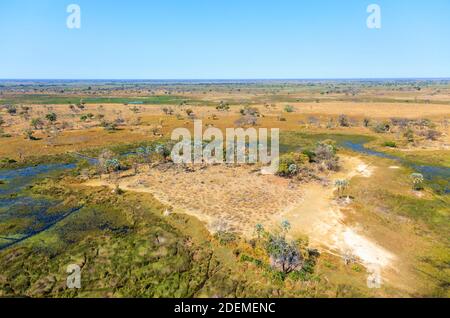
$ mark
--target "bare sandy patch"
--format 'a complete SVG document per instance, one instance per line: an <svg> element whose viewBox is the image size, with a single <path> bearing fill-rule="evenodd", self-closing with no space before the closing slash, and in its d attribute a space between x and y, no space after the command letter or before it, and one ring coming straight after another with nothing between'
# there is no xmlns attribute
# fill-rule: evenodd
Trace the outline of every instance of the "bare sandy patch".
<svg viewBox="0 0 450 318"><path fill-rule="evenodd" d="M196 169L192 171L186 171L182 169L168 169L164 171L156 169L134 176L120 178L119 185L121 189L134 191L151 193L160 201L173 207L174 210L179 210L195 216L205 223L209 230L213 232L222 229L239 232L252 237L256 224L265 222L274 215L289 209L301 202L302 189L288 180L272 175L263 175L252 166L230 167L218 165L202 169ZM93 186L110 185L109 180L92 180L87 183Z"/></svg>

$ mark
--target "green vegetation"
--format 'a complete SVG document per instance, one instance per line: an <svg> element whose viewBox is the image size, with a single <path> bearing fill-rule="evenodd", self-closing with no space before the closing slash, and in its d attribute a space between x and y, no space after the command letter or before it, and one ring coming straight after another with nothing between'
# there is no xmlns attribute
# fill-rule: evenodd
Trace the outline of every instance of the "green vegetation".
<svg viewBox="0 0 450 318"><path fill-rule="evenodd" d="M110 103L119 104L145 104L143 105L152 104L179 104L187 99L183 98L185 97L172 95L166 95L142 97L127 98L117 97L90 97L86 96L72 97L54 95L26 94L27 95L22 95L9 99L0 99L0 103L5 104L21 104L25 103L30 104L47 104L51 105L56 104L81 104L80 100L85 104L112 104ZM202 103L202 101L194 100L190 101L188 100L189 103ZM11 109L15 109L12 106Z"/></svg>
<svg viewBox="0 0 450 318"><path fill-rule="evenodd" d="M282 155L280 158L279 164L278 173L281 176L293 176L297 174L302 165L306 164L309 160L308 156L302 153L289 153Z"/></svg>
<svg viewBox="0 0 450 318"><path fill-rule="evenodd" d="M384 147L396 148L397 146L396 142L392 141L385 141L383 144Z"/></svg>

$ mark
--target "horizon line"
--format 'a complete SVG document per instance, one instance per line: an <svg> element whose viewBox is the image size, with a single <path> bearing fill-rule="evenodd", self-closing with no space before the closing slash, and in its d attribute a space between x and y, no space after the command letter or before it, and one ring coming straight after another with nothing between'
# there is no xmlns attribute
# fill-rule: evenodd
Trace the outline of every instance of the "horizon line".
<svg viewBox="0 0 450 318"><path fill-rule="evenodd" d="M285 80L450 80L450 76L448 77L326 77L322 78L318 77L306 78L281 78L276 77L272 78L0 78L0 81L76 81L268 81L272 80L276 81Z"/></svg>

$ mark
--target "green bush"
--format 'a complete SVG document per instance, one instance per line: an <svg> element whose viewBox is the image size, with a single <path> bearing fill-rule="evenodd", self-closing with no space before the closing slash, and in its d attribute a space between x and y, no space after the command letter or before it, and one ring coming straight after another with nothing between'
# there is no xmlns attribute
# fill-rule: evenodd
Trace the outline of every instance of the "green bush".
<svg viewBox="0 0 450 318"><path fill-rule="evenodd" d="M393 141L385 141L383 144L383 146L387 147L396 148L397 146L395 142Z"/></svg>
<svg viewBox="0 0 450 318"><path fill-rule="evenodd" d="M281 176L291 176L296 175L298 171L300 166L305 164L309 161L309 157L303 153L289 153L282 155L280 158L278 172L277 174Z"/></svg>
<svg viewBox="0 0 450 318"><path fill-rule="evenodd" d="M294 108L292 105L286 105L284 108L285 112L290 113L294 112L295 109Z"/></svg>

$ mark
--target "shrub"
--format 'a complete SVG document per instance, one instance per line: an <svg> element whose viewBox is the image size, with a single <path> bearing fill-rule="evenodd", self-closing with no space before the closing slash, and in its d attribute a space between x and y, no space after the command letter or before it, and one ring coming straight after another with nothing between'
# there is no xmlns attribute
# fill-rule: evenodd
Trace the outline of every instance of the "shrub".
<svg viewBox="0 0 450 318"><path fill-rule="evenodd" d="M117 130L117 123L113 122L102 121L101 125L105 130L109 131L113 131Z"/></svg>
<svg viewBox="0 0 450 318"><path fill-rule="evenodd" d="M36 140L36 137L34 137L33 132L31 129L28 129L24 130L24 135L26 139L31 140Z"/></svg>
<svg viewBox="0 0 450 318"><path fill-rule="evenodd" d="M405 128L409 125L410 121L409 119L403 118L391 118L391 121L392 125L402 127L400 128Z"/></svg>
<svg viewBox="0 0 450 318"><path fill-rule="evenodd" d="M56 113L52 112L54 113L49 113L44 117L50 122L55 122L57 119L57 117Z"/></svg>
<svg viewBox="0 0 450 318"><path fill-rule="evenodd" d="M414 131L411 129L409 128L405 131L404 136L407 140L407 141L411 143L414 142Z"/></svg>
<svg viewBox="0 0 450 318"><path fill-rule="evenodd" d="M418 127L435 128L436 125L429 119L420 119L415 121L415 125L420 126Z"/></svg>
<svg viewBox="0 0 450 318"><path fill-rule="evenodd" d="M172 115L174 112L174 110L172 108L168 107L163 107L162 110L164 113L164 114L168 115Z"/></svg>
<svg viewBox="0 0 450 318"><path fill-rule="evenodd" d="M326 141L319 142L316 147L314 151L314 159L312 159L316 162L320 162L329 160L335 157L337 150L337 148L335 142L331 140L324 140Z"/></svg>
<svg viewBox="0 0 450 318"><path fill-rule="evenodd" d="M385 141L383 144L383 146L387 147L396 148L397 146L395 142L393 141Z"/></svg>
<svg viewBox="0 0 450 318"><path fill-rule="evenodd" d="M288 113L290 113L294 112L295 109L294 108L292 105L287 105L284 107L284 111Z"/></svg>
<svg viewBox="0 0 450 318"><path fill-rule="evenodd" d="M214 234L215 239L218 240L221 245L226 245L235 242L237 238L237 235L234 233L226 231L219 231Z"/></svg>
<svg viewBox="0 0 450 318"><path fill-rule="evenodd" d="M257 108L246 106L244 108L240 110L240 113L245 116L246 115L255 116L259 116L260 114Z"/></svg>
<svg viewBox="0 0 450 318"><path fill-rule="evenodd" d="M35 129L42 129L42 128L44 125L43 121L39 118L34 118L33 120L32 118L30 125Z"/></svg>
<svg viewBox="0 0 450 318"><path fill-rule="evenodd" d="M390 131L390 124L387 122L381 122L383 123L378 123L374 126L373 130L377 133L385 133Z"/></svg>
<svg viewBox="0 0 450 318"><path fill-rule="evenodd" d="M105 167L107 172L112 172L120 170L121 166L119 160L115 158L111 158L113 159L107 159L105 162Z"/></svg>
<svg viewBox="0 0 450 318"><path fill-rule="evenodd" d="M369 127L370 123L370 119L368 118L364 118L363 121L363 126L365 127Z"/></svg>
<svg viewBox="0 0 450 318"><path fill-rule="evenodd" d="M17 111L17 110L16 106L12 105L8 105L7 104L6 109L8 113L9 114L13 116L14 115L16 115Z"/></svg>
<svg viewBox="0 0 450 318"><path fill-rule="evenodd" d="M343 127L350 127L350 121L348 117L345 115L343 114L339 116L338 121L340 126Z"/></svg>
<svg viewBox="0 0 450 318"><path fill-rule="evenodd" d="M338 157L334 156L336 157L329 159L325 161L324 162L326 168L331 171L339 171L340 167L340 166L339 162Z"/></svg>
<svg viewBox="0 0 450 318"><path fill-rule="evenodd" d="M431 129L426 131L425 130L424 136L427 140L431 140L434 141L438 140L442 133L436 130Z"/></svg>
<svg viewBox="0 0 450 318"><path fill-rule="evenodd" d="M297 174L301 165L303 165L308 162L309 162L309 157L306 155L302 153L288 153L281 156L279 161L279 165L277 174L281 176L285 176L288 177L293 176Z"/></svg>
<svg viewBox="0 0 450 318"><path fill-rule="evenodd" d="M222 111L228 111L230 108L229 104L222 101L221 100L218 106L216 106L216 108L217 110Z"/></svg>

